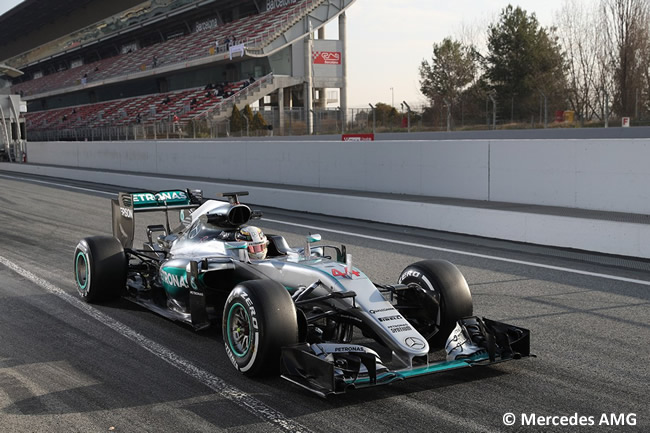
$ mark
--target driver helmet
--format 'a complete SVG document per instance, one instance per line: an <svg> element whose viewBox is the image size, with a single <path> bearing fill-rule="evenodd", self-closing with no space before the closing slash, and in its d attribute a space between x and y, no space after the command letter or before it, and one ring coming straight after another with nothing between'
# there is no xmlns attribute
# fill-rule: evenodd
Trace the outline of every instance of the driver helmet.
<svg viewBox="0 0 650 433"><path fill-rule="evenodd" d="M244 226L238 231L236 237L239 240L248 242L248 246L247 246L249 257L256 260L261 260L266 258L268 241L261 229L255 226Z"/></svg>

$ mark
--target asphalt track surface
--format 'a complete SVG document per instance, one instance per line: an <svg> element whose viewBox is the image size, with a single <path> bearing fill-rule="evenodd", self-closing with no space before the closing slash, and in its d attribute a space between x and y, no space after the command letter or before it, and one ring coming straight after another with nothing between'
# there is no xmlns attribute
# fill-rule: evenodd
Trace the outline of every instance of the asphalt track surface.
<svg viewBox="0 0 650 433"><path fill-rule="evenodd" d="M235 371L226 357L219 327L198 333L122 300L103 305L88 305L79 300L72 280L72 253L80 237L111 233L109 200L118 188L100 185L54 186L51 180L27 181L0 174L0 431L12 432L244 432L292 431L335 432L376 432L619 431L650 431L648 407L650 320L650 275L637 267L603 266L589 260L579 260L564 251L385 225L264 208L265 218L259 224L265 231L284 235L292 245L301 245L307 232L319 232L329 244L345 243L357 266L378 283L393 283L404 266L423 258L441 258L455 263L464 274L472 290L475 314L531 329L534 358L416 378L388 386L354 391L324 400L277 377L250 380ZM546 425L522 426L522 414L548 417L581 417L593 426L562 426L560 418L544 419ZM627 414L628 425L600 425L602 414ZM515 426L504 426L504 414L515 414Z"/></svg>

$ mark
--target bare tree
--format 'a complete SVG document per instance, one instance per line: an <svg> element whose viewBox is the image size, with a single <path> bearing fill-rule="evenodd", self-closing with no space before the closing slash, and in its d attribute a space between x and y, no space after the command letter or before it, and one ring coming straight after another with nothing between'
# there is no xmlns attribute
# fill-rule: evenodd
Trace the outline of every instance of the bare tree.
<svg viewBox="0 0 650 433"><path fill-rule="evenodd" d="M595 110L595 101L597 97L599 83L597 78L599 74L598 49L601 31L597 25L597 8L588 3L577 0L567 0L562 8L556 15L556 26L560 42L565 53L568 91L567 97L570 105L581 121L590 120Z"/></svg>
<svg viewBox="0 0 650 433"><path fill-rule="evenodd" d="M635 92L635 117L639 117L642 118L646 116L650 110L650 43L647 43L640 54L640 59L642 62L641 68L643 72L643 85L639 90ZM650 21L645 27L646 32L650 32ZM645 37L650 41L650 35Z"/></svg>
<svg viewBox="0 0 650 433"><path fill-rule="evenodd" d="M465 46L473 47L477 52L482 53L487 52L487 35L486 30L492 22L494 22L498 19L498 15L496 13L491 16L484 16L480 18L476 18L470 22L462 21L456 28L454 34L454 39L458 40Z"/></svg>
<svg viewBox="0 0 650 433"><path fill-rule="evenodd" d="M596 59L597 65L596 72L593 77L593 83L595 94L590 107L590 116L602 120L610 114L610 107L609 100L615 89L614 73L616 62L611 55L612 49L612 43L605 28L608 24L600 4L594 25L598 30L595 41L596 47Z"/></svg>
<svg viewBox="0 0 650 433"><path fill-rule="evenodd" d="M633 115L635 111L636 95L637 90L643 87L644 78L647 74L647 59L643 57L648 48L648 15L650 10L648 0L601 0L601 13L602 11L604 41L607 51L604 55L604 65L608 67L612 74L613 84L613 94L612 109L620 116Z"/></svg>

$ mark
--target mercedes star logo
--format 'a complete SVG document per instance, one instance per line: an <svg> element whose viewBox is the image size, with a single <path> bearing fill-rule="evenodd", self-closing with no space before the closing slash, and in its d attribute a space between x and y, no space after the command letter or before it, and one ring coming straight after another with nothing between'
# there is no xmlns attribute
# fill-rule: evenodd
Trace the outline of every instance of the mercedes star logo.
<svg viewBox="0 0 650 433"><path fill-rule="evenodd" d="M425 347L425 343L420 339L415 337L407 337L404 341L407 346L413 349L422 349Z"/></svg>

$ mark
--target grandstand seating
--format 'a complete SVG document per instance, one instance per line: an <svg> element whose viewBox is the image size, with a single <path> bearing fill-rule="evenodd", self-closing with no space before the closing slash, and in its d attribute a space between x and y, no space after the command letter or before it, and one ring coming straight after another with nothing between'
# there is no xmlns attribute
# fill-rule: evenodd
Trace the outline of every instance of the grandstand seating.
<svg viewBox="0 0 650 433"><path fill-rule="evenodd" d="M26 113L25 115L28 129L35 131L44 130L71 129L75 128L130 125L136 123L136 117L139 113L143 123L170 121L174 114L179 116L181 123L185 123L202 112L215 107L224 99L220 96L206 97L207 90L203 88L195 88L187 90L122 99L92 104ZM246 86L247 80L227 84L224 88L225 92L235 94ZM168 97L170 102L164 102ZM197 100L194 105L191 100Z"/></svg>
<svg viewBox="0 0 650 433"><path fill-rule="evenodd" d="M215 41L219 41L219 52L225 52L225 38L235 38L238 44L243 43L247 45L264 43L283 31L283 27L289 22L298 18L306 9L306 5L320 4L323 0L306 0L286 8L280 8L246 17L209 30L205 30L178 37L131 52L122 54L78 67L55 73L14 85L12 91L27 96L40 94L81 84L83 76L87 75L86 81L90 83L139 71L151 69L154 55L157 59L157 66L170 65L209 56L214 53Z"/></svg>

